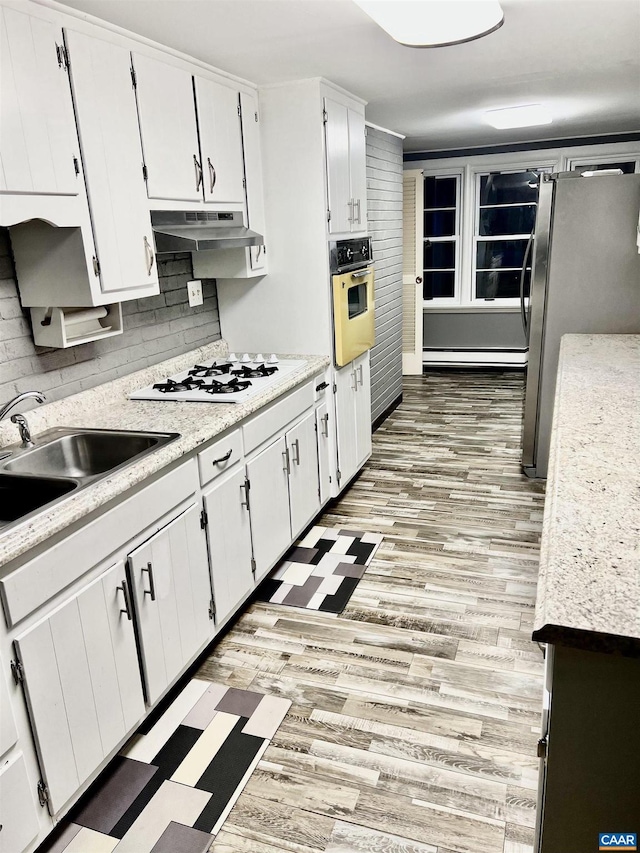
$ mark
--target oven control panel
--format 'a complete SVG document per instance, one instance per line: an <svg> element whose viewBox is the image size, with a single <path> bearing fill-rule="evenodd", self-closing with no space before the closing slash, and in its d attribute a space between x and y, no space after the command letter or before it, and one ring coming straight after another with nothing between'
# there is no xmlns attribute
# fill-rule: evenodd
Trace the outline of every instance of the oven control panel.
<svg viewBox="0 0 640 853"><path fill-rule="evenodd" d="M331 273L333 274L360 268L369 265L372 261L372 252L371 237L361 237L329 242L330 258L330 265Z"/></svg>

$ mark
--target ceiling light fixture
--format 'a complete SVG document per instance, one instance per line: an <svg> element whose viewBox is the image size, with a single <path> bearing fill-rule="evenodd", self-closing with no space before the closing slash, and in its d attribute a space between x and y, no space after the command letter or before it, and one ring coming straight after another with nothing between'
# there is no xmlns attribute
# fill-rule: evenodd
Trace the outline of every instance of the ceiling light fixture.
<svg viewBox="0 0 640 853"><path fill-rule="evenodd" d="M526 127L550 124L552 121L552 117L548 109L540 104L532 104L501 109L491 110L485 112L486 120L492 127L499 129L505 129Z"/></svg>
<svg viewBox="0 0 640 853"><path fill-rule="evenodd" d="M502 25L504 18L500 3L487 0L353 0L357 5L396 41L408 47L432 47L452 45L474 40L497 30Z"/></svg>

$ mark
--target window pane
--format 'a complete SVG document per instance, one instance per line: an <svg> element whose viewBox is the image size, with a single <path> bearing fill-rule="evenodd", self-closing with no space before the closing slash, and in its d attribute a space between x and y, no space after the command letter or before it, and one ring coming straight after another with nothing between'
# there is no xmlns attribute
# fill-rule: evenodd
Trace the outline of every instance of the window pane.
<svg viewBox="0 0 640 853"><path fill-rule="evenodd" d="M625 174L632 174L635 170L635 161L627 161L625 162L593 164L580 164L573 167L573 170L581 172L586 171L597 171L613 169L620 169Z"/></svg>
<svg viewBox="0 0 640 853"><path fill-rule="evenodd" d="M522 268L527 242L526 238L518 240L493 240L478 242L477 248L476 269L481 270L492 270L498 268Z"/></svg>
<svg viewBox="0 0 640 853"><path fill-rule="evenodd" d="M520 271L506 271L492 270L484 272L477 272L476 277L476 298L520 298ZM530 284L530 268L525 271L524 287L525 295L529 296Z"/></svg>
<svg viewBox="0 0 640 853"><path fill-rule="evenodd" d="M455 272L433 272L425 271L423 277L423 299L428 300L436 298L450 298L454 296L455 284Z"/></svg>
<svg viewBox="0 0 640 853"><path fill-rule="evenodd" d="M453 269L455 266L455 242L449 241L433 243L427 239L424 245L424 256L423 269Z"/></svg>
<svg viewBox="0 0 640 853"><path fill-rule="evenodd" d="M484 236L494 236L512 234L523 234L532 232L535 224L536 210L535 205L500 208L484 208L479 211L479 235Z"/></svg>
<svg viewBox="0 0 640 853"><path fill-rule="evenodd" d="M480 184L480 205L537 202L538 194L538 173L531 171L504 174L498 173L493 173L481 177Z"/></svg>
<svg viewBox="0 0 640 853"><path fill-rule="evenodd" d="M425 211L424 216L424 237L430 237L451 236L455 234L456 214L455 210L447 211Z"/></svg>
<svg viewBox="0 0 640 853"><path fill-rule="evenodd" d="M424 208L444 208L456 206L457 192L457 178L453 177L425 177L424 182Z"/></svg>

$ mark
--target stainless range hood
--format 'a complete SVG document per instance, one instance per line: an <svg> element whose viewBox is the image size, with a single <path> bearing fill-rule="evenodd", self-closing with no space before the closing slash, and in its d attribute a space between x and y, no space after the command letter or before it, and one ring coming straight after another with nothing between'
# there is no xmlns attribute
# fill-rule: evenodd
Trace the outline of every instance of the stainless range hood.
<svg viewBox="0 0 640 853"><path fill-rule="evenodd" d="M243 212L172 211L152 211L151 218L155 238L156 250L158 254L166 253L218 249L229 249L263 245L264 237L244 226Z"/></svg>

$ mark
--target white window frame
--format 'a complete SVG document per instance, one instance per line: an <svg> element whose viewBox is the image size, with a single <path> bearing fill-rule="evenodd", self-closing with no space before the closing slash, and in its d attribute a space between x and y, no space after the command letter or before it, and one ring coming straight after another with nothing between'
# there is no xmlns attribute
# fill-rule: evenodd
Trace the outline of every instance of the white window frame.
<svg viewBox="0 0 640 853"><path fill-rule="evenodd" d="M588 154L584 156L567 158L567 171L574 171L578 165L584 164L603 165L612 164L622 162L635 162L634 173L640 173L640 152L636 154L632 153L609 154L589 157Z"/></svg>
<svg viewBox="0 0 640 853"><path fill-rule="evenodd" d="M428 308L452 307L461 305L461 283L462 279L461 270L462 265L463 217L465 182L464 167L458 166L457 168L447 169L423 169L423 180L428 177L455 178L457 182L457 200L455 222L455 234L442 237L427 237L424 233L424 193L420 216L422 239L420 250L420 264L424 278L424 242L428 239L434 242L455 242L454 295L450 297L440 297L428 300L423 300L423 307Z"/></svg>
<svg viewBox="0 0 640 853"><path fill-rule="evenodd" d="M472 171L473 189L473 214L471 234L471 262L469 303L474 306L483 306L520 307L520 301L518 297L488 299L476 296L477 253L478 242L487 242L493 240L519 240L528 241L531 233L521 234L499 235L487 237L479 236L480 212L480 187L482 177L493 173L508 174L516 174L524 171L553 172L555 164L531 165L530 159L526 165L516 166L511 165L503 169L497 164L488 169L476 170ZM505 271L522 271L514 268L501 268Z"/></svg>

